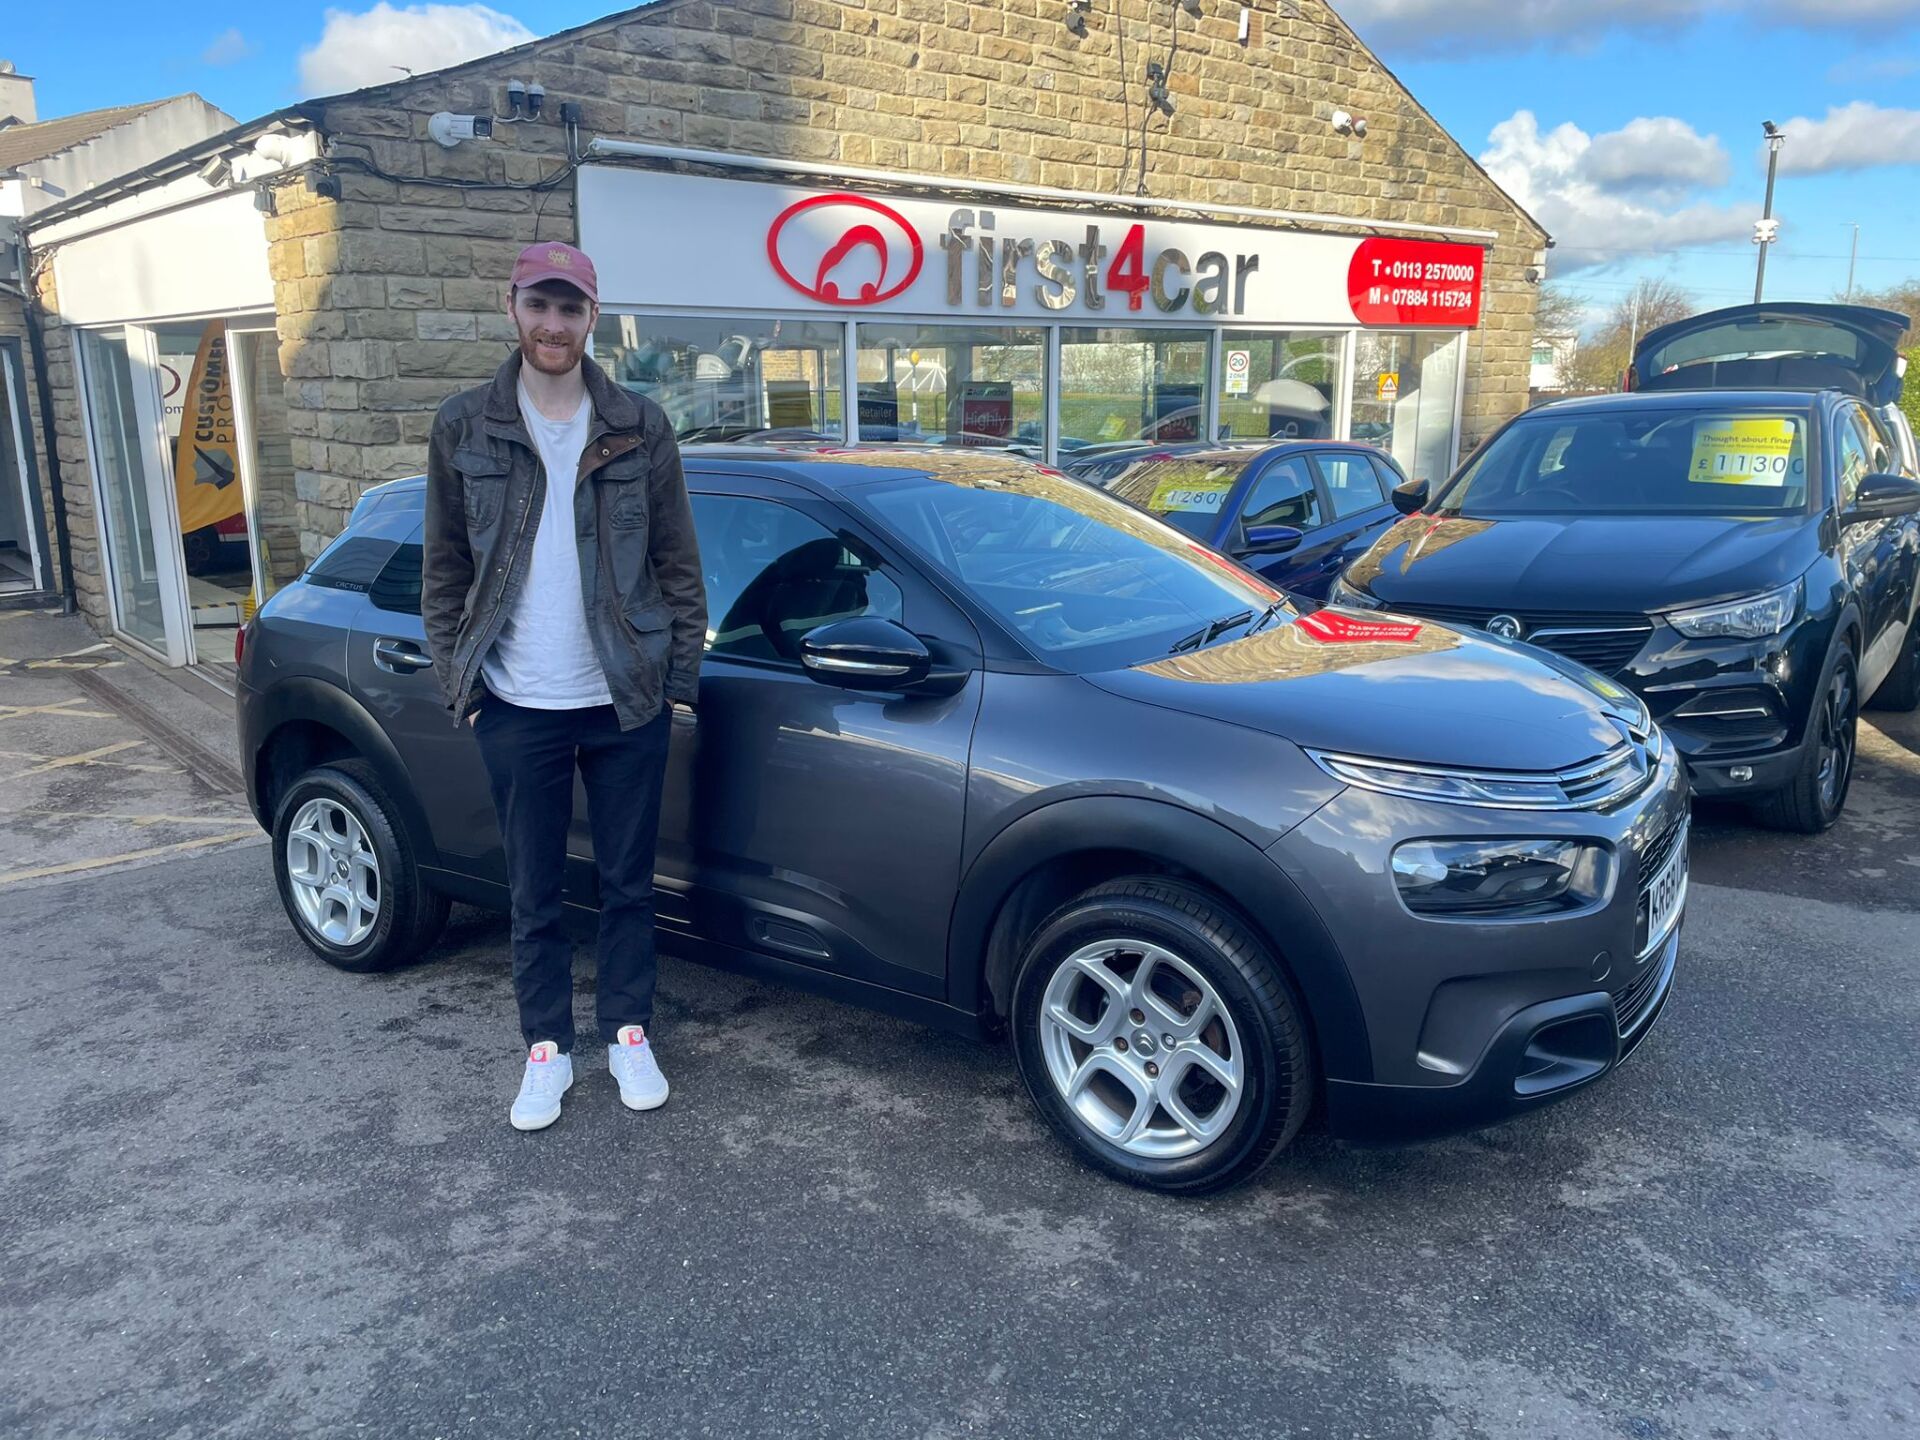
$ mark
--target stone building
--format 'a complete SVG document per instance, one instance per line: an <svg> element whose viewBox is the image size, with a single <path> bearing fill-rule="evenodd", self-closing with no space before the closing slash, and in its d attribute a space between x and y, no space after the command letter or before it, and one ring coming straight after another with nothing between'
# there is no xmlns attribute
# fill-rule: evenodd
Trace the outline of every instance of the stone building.
<svg viewBox="0 0 1920 1440"><path fill-rule="evenodd" d="M510 349L504 280L519 248L541 239L577 239L601 265L603 310L594 351L619 379L660 399L687 440L765 431L920 444L1004 445L1041 458L1124 439L1326 435L1374 440L1419 478L1435 478L1527 400L1534 314L1547 237L1321 1L1163 0L663 0L468 64L263 115L30 219L31 277L46 341L75 596L89 618L183 664L226 648L208 632L230 625L334 537L365 486L420 470L434 410L453 389L486 379ZM184 391L193 424L168 413L167 386ZM241 517L200 524L238 493Z"/></svg>

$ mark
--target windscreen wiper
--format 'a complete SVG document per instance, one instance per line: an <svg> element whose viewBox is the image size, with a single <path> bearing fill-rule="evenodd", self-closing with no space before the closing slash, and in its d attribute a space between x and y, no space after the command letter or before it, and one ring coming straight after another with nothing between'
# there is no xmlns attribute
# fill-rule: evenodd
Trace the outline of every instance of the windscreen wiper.
<svg viewBox="0 0 1920 1440"><path fill-rule="evenodd" d="M1248 628L1247 633L1250 636L1264 629L1278 615L1289 610L1288 600L1283 596L1269 603L1267 606Z"/></svg>
<svg viewBox="0 0 1920 1440"><path fill-rule="evenodd" d="M1255 619L1255 611L1244 610L1211 622L1205 627L1175 642L1169 649L1169 654L1177 654L1209 644L1228 630Z"/></svg>

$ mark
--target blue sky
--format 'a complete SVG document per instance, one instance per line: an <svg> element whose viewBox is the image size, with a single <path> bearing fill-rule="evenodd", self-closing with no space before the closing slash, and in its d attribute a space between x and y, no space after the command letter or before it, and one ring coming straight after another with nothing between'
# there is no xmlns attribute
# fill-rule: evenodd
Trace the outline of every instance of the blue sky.
<svg viewBox="0 0 1920 1440"><path fill-rule="evenodd" d="M1920 0L1336 0L1336 5L1428 108L1561 237L1554 273L1602 307L1644 274L1668 276L1713 305L1750 299L1755 255L1747 237L1765 188L1759 124L1769 118L1790 126L1776 208L1784 233L1769 262L1771 298L1826 298L1845 287L1851 220L1861 223L1859 284L1876 288L1920 274ZM424 69L608 13L604 0L393 7L291 0L272 6L221 4L171 9L106 0L88 5L18 5L0 35L0 53L37 78L43 117L193 89L242 119L303 97L395 75L394 61ZM1270 12L1281 0L1253 0Z"/></svg>

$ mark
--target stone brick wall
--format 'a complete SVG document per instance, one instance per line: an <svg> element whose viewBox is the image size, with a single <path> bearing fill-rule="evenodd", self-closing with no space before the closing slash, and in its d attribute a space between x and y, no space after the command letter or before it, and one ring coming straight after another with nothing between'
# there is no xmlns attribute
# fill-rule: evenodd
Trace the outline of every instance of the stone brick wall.
<svg viewBox="0 0 1920 1440"><path fill-rule="evenodd" d="M50 473L46 455L39 394L32 347L28 337L24 302L7 291L0 291L0 338L17 339L18 382L26 394L26 407L18 417L29 450L40 493L39 542L43 549L52 589L59 590L58 555L55 542ZM4 433L6 409L0 405L0 444L12 445L12 435ZM29 513L24 518L27 527L35 525L35 517Z"/></svg>
<svg viewBox="0 0 1920 1440"><path fill-rule="evenodd" d="M1084 39L1068 32L1058 0L661 0L657 4L482 62L339 99L319 109L345 187L339 202L284 188L269 228L304 550L310 555L335 532L364 485L421 469L433 410L453 389L484 380L509 350L504 284L517 249L536 239L574 235L571 184L545 192L460 188L475 182L529 185L561 173L565 158L558 124L499 125L495 139L446 150L426 137L432 112L504 113L508 75L543 83L550 118L567 99L583 105L582 133L750 154L1131 194L1142 181L1152 200L1249 205L1494 230L1482 326L1471 339L1464 440L1469 446L1525 405L1536 289L1523 276L1545 238L1319 0L1257 0L1248 43L1237 40L1239 6L1212 6L1197 20L1168 0L1108 0L1090 13ZM1167 61L1174 24L1171 118L1145 109L1144 66ZM1366 139L1338 137L1327 123L1336 108L1368 119Z"/></svg>
<svg viewBox="0 0 1920 1440"><path fill-rule="evenodd" d="M76 332L61 321L52 266L38 267L34 281L44 321L47 373L54 414L55 439L68 518L76 601L80 611L96 629L105 632L111 625L98 518L96 514L75 357ZM53 526L51 508L48 512L49 544Z"/></svg>

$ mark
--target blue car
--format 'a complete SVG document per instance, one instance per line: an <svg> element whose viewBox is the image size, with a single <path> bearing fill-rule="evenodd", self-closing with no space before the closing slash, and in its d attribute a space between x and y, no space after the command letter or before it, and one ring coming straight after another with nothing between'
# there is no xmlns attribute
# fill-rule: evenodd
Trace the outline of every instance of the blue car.
<svg viewBox="0 0 1920 1440"><path fill-rule="evenodd" d="M1237 446L1188 447L1143 458L1100 484L1108 493L1156 516L1210 547L1232 557L1291 595L1323 603L1335 578L1399 518L1390 496L1407 478L1389 454L1364 444L1311 440L1258 447Z"/></svg>

